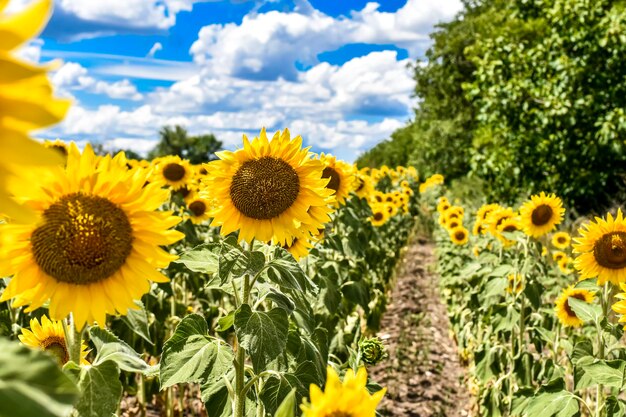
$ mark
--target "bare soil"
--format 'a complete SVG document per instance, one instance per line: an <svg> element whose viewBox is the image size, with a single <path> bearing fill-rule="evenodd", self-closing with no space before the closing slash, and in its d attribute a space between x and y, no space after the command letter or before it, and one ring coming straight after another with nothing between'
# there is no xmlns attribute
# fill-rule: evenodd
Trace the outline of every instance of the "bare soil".
<svg viewBox="0 0 626 417"><path fill-rule="evenodd" d="M465 378L464 371L459 362L456 345L450 337L448 319L445 306L441 301L438 288L438 277L430 271L434 263L433 246L423 240L419 240L409 247L403 259L394 289L378 335L387 345L390 358L369 370L373 380L386 387L388 391L379 408L381 416L424 417L469 417L473 416L470 396L464 382Z"/></svg>

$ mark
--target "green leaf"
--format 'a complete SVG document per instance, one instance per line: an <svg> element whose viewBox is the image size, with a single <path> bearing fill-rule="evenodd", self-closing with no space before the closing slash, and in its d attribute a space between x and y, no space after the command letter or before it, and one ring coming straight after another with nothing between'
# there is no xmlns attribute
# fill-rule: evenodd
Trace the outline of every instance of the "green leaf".
<svg viewBox="0 0 626 417"><path fill-rule="evenodd" d="M257 373L264 371L268 363L274 359L284 351L287 340L289 321L287 312L281 308L274 308L268 312L252 311L249 305L244 304L236 311L234 323L236 334L239 342L248 352L251 356L254 368Z"/></svg>
<svg viewBox="0 0 626 417"><path fill-rule="evenodd" d="M295 417L296 409L296 389L294 388L285 398L278 408L273 417Z"/></svg>
<svg viewBox="0 0 626 417"><path fill-rule="evenodd" d="M528 406L525 410L525 416L542 417L573 417L579 413L579 404L573 393L566 390L555 392L548 392L540 394L534 397L529 401Z"/></svg>
<svg viewBox="0 0 626 417"><path fill-rule="evenodd" d="M617 398L614 396L609 396L605 402L606 413L606 417L623 417L626 413L626 402Z"/></svg>
<svg viewBox="0 0 626 417"><path fill-rule="evenodd" d="M201 389L202 400L204 403L209 417L232 417L233 412L228 390L223 379L221 379L208 383L202 384ZM230 380L233 378L227 378Z"/></svg>
<svg viewBox="0 0 626 417"><path fill-rule="evenodd" d="M117 342L103 344L98 351L94 364L96 366L109 360L115 362L122 370L130 372L146 372L150 367L140 356L139 354L127 345L118 342Z"/></svg>
<svg viewBox="0 0 626 417"><path fill-rule="evenodd" d="M341 286L341 291L344 297L354 303L360 305L364 309L366 313L369 312L370 290L366 282L362 281L350 281Z"/></svg>
<svg viewBox="0 0 626 417"><path fill-rule="evenodd" d="M150 334L148 321L148 317L146 312L144 304L140 301L136 299L135 304L141 308L139 309L128 309L127 314L128 315L122 316L123 322L127 325L129 329L146 341L151 345L153 344Z"/></svg>
<svg viewBox="0 0 626 417"><path fill-rule="evenodd" d="M268 413L274 414L283 401L294 389L296 393L296 403L300 403L303 397L307 396L310 384L315 383L315 380L311 377L315 371L314 366L311 362L304 362L299 364L294 373L283 373L279 376L275 374L266 381L260 394L260 397L264 404Z"/></svg>
<svg viewBox="0 0 626 417"><path fill-rule="evenodd" d="M267 277L272 281L279 285L282 290L295 290L301 292L314 292L316 287L290 253L281 247L275 247L272 260L267 265Z"/></svg>
<svg viewBox="0 0 626 417"><path fill-rule="evenodd" d="M624 387L624 373L626 369L626 361L622 360L613 360L607 361L603 360L599 360L592 363L583 363L582 365L580 360L576 367L581 367L589 378L593 381L593 385L600 384L613 387L620 388Z"/></svg>
<svg viewBox="0 0 626 417"><path fill-rule="evenodd" d="M238 243L234 236L230 236L222 242L218 262L218 275L223 283L227 281L231 276L235 278L240 277L246 274L254 275L260 271L265 265L265 255L259 251L244 251Z"/></svg>
<svg viewBox="0 0 626 417"><path fill-rule="evenodd" d="M207 243L198 246L189 251L184 253L174 262L183 264L190 270L194 272L213 274L218 271L218 261L221 245L217 243Z"/></svg>
<svg viewBox="0 0 626 417"><path fill-rule="evenodd" d="M231 328L233 326L234 322L234 311L230 311L226 316L221 317L218 321L218 325L216 329L218 332L222 332L227 330Z"/></svg>
<svg viewBox="0 0 626 417"><path fill-rule="evenodd" d="M16 342L11 342L0 337L0 417L65 417L71 411L72 405L78 396L77 388L70 378L61 371L55 359L51 356L43 352L28 348Z"/></svg>
<svg viewBox="0 0 626 417"><path fill-rule="evenodd" d="M573 297L568 297L568 304L575 313L578 318L585 322L590 322L597 323L599 319L602 315L602 310L600 306L596 304L591 304Z"/></svg>
<svg viewBox="0 0 626 417"><path fill-rule="evenodd" d="M81 368L78 385L82 394L75 408L75 415L79 417L109 417L116 413L122 394L123 388L119 378L119 370L116 364L111 361L107 361L95 366L86 366Z"/></svg>
<svg viewBox="0 0 626 417"><path fill-rule="evenodd" d="M189 314L179 323L173 335L164 345L160 366L161 389L180 383L200 382L205 383L219 379L231 369L234 356L231 347L220 340L207 336L208 329L206 321L203 317L196 314Z"/></svg>

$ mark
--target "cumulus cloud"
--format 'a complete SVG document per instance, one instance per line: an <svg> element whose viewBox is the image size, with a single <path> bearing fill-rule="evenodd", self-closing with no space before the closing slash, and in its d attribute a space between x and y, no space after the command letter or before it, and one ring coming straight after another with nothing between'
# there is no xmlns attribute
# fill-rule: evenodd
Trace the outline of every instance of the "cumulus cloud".
<svg viewBox="0 0 626 417"><path fill-rule="evenodd" d="M322 52L336 49L343 45L352 43L387 44L393 43L408 50L414 58L430 43L428 35L436 23L450 18L463 8L460 0L408 0L406 4L394 13L380 12L378 3L368 3L362 10L354 12L348 17L332 17L310 7L302 7L290 12L273 11L245 16L242 23L214 24L203 27L190 50L196 62L209 66L212 72L225 74L235 77L259 80L272 80L282 78L292 80L299 76L295 62L312 64L317 62L317 55Z"/></svg>
<svg viewBox="0 0 626 417"><path fill-rule="evenodd" d="M163 47L161 43L160 42L156 42L151 48L147 55L147 57L153 58L156 53L157 52L163 49Z"/></svg>
<svg viewBox="0 0 626 417"><path fill-rule="evenodd" d="M104 94L111 98L118 99L127 99L137 101L143 99L143 96L129 80L125 79L111 83L96 79L88 75L88 70L76 62L67 62L52 75L52 81L60 90L68 95L68 90L84 90L96 94Z"/></svg>

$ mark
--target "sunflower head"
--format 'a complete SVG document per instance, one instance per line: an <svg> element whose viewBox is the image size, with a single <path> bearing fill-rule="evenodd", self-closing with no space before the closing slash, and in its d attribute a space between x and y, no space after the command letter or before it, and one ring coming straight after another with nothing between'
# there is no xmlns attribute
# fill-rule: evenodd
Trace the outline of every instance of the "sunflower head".
<svg viewBox="0 0 626 417"><path fill-rule="evenodd" d="M508 279L507 293L514 294L518 294L523 290L524 286L523 278L521 274L509 274L507 279Z"/></svg>
<svg viewBox="0 0 626 417"><path fill-rule="evenodd" d="M45 315L41 317L41 324L36 318L30 319L30 330L26 329L22 329L21 333L18 337L23 344L36 349L42 350L52 355L58 362L61 367L69 361L69 353L64 334L63 325L61 321L52 321ZM81 342L81 364L88 365L86 358L87 354L87 346Z"/></svg>
<svg viewBox="0 0 626 417"><path fill-rule="evenodd" d="M499 236L500 231L500 227L503 222L508 219L514 218L518 215L510 208L499 207L493 210L488 214L486 222L488 226L488 231L495 237Z"/></svg>
<svg viewBox="0 0 626 417"><path fill-rule="evenodd" d="M336 157L322 153L320 156L320 160L324 163L324 168L322 173L322 177L329 180L327 181L326 188L335 192L335 198L338 205L344 205L346 199L349 195L356 187L358 185L356 181L356 174L354 166L340 160L337 160Z"/></svg>
<svg viewBox="0 0 626 417"><path fill-rule="evenodd" d="M563 259L565 259L567 258L567 254L565 252L561 251L555 251L552 253L552 257L554 261L558 263L559 262Z"/></svg>
<svg viewBox="0 0 626 417"><path fill-rule="evenodd" d="M327 370L327 378L324 392L317 385L311 384L310 389L310 396L309 401L305 400L300 407L304 417L375 417L377 406L386 392L385 388L371 395L366 387L367 381L367 373L364 367L360 368L356 374L349 368L342 382L330 365Z"/></svg>
<svg viewBox="0 0 626 417"><path fill-rule="evenodd" d="M134 302L149 290L149 280L160 282L169 280L155 269L164 267L177 258L159 247L179 241L184 235L169 229L181 220L167 212L154 211L168 198L168 191L154 184L144 186L146 173L127 169L120 156L97 158L88 144L83 153L72 143L69 148L67 165L56 167L32 186L21 191L25 204L31 207L40 217L37 223L25 225L8 224L3 226L2 238L11 244L3 245L0 255L3 276L15 275L0 297L0 302L15 298L14 305L29 305L27 312L40 307L48 300L50 317L55 320L61 320L71 312L78 327L97 321L100 326L105 325L106 314L127 313L128 308L136 308Z"/></svg>
<svg viewBox="0 0 626 417"><path fill-rule="evenodd" d="M567 327L579 327L584 323L576 314L570 306L568 300L570 298L574 298L588 303L592 303L594 299L594 293L584 289L580 289L570 286L565 289L559 298L558 297L555 303L555 311L561 324Z"/></svg>
<svg viewBox="0 0 626 417"><path fill-rule="evenodd" d="M466 228L462 226L457 227L449 230L450 238L454 244L459 245L466 245L469 240L469 232Z"/></svg>
<svg viewBox="0 0 626 417"><path fill-rule="evenodd" d="M168 186L174 190L178 190L188 185L194 179L194 171L190 163L186 160L182 159L178 156L166 156L154 160L155 168L149 181L157 183L162 186Z"/></svg>
<svg viewBox="0 0 626 417"><path fill-rule="evenodd" d="M380 203L382 204L375 204L371 205L372 215L369 219L372 225L377 227L381 226L387 222L390 217L390 214L387 208L386 204Z"/></svg>
<svg viewBox="0 0 626 417"><path fill-rule="evenodd" d="M525 233L532 237L540 237L553 230L556 226L562 222L565 209L563 208L561 199L552 194L546 195L543 191L538 195L533 195L530 200L523 204L520 210L520 214Z"/></svg>
<svg viewBox="0 0 626 417"><path fill-rule="evenodd" d="M303 231L314 232L330 220L329 214L332 210L334 190L327 188L330 179L322 177L325 166L321 160L311 158L307 148L302 149L302 138L298 136L292 140L287 129L282 132L277 132L269 141L264 128L258 137L250 141L244 135L243 148L234 152L224 151L218 153L219 160L213 161L205 165L209 174L202 180L215 199L217 207L211 214L214 218L211 226L221 226L221 233L225 236L239 229L239 240L250 241L255 238L263 241L273 241L277 244L287 245Z"/></svg>
<svg viewBox="0 0 626 417"><path fill-rule="evenodd" d="M608 281L617 284L621 282L626 282L626 221L623 216L621 209L619 209L615 218L609 213L606 220L597 217L595 222L590 222L579 229L580 237L574 239L573 252L579 255L575 258L575 267L580 273L581 279L598 277L598 284L602 285Z"/></svg>
<svg viewBox="0 0 626 417"><path fill-rule="evenodd" d="M207 193L197 193L193 192L186 201L186 208L188 213L186 217L194 224L200 224L210 219L211 218L210 213L214 209L215 201L209 197Z"/></svg>
<svg viewBox="0 0 626 417"><path fill-rule="evenodd" d="M565 249L570 246L571 238L569 234L569 233L561 231L562 232L558 232L554 233L551 239L551 242L553 246L559 249Z"/></svg>

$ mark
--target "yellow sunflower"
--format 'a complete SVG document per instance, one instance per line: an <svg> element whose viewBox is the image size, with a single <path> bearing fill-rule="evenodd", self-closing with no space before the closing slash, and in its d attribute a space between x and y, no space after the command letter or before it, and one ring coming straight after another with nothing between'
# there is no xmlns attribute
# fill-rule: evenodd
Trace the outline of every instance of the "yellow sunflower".
<svg viewBox="0 0 626 417"><path fill-rule="evenodd" d="M52 140L48 140L44 141L44 146L49 149L56 151L62 158L64 162L67 157L68 153L68 144L63 141L59 140L61 139L57 139L53 141Z"/></svg>
<svg viewBox="0 0 626 417"><path fill-rule="evenodd" d="M553 246L559 249L565 249L570 246L571 239L570 235L566 232L556 232L552 237L551 242Z"/></svg>
<svg viewBox="0 0 626 417"><path fill-rule="evenodd" d="M538 195L533 195L530 200L523 204L520 210L520 214L524 228L524 232L528 235L536 238L540 237L553 230L556 226L562 222L565 209L563 208L561 199L552 194L546 195L543 191Z"/></svg>
<svg viewBox="0 0 626 417"><path fill-rule="evenodd" d="M329 179L326 188L334 191L337 205L343 205L350 192L354 190L355 186L355 175L353 166L342 161L331 155L325 155L323 152L320 156L320 159L324 165L322 177Z"/></svg>
<svg viewBox="0 0 626 417"><path fill-rule="evenodd" d="M302 258L307 256L310 250L313 246L313 241L316 239L307 231L305 235L304 233L299 236L293 238L291 244L287 245L283 245L283 248L287 250L296 260L300 260Z"/></svg>
<svg viewBox="0 0 626 417"><path fill-rule="evenodd" d="M372 225L376 226L380 226L386 223L390 216L390 215L385 204L376 204L371 206L372 215L369 219Z"/></svg>
<svg viewBox="0 0 626 417"><path fill-rule="evenodd" d="M498 207L490 212L487 217L488 231L496 238L499 234L499 227L505 220L516 217L517 213L510 208Z"/></svg>
<svg viewBox="0 0 626 417"><path fill-rule="evenodd" d="M437 207L437 211L441 214L441 213L445 213L451 206L451 205L446 197L441 197L439 200Z"/></svg>
<svg viewBox="0 0 626 417"><path fill-rule="evenodd" d="M503 246L509 246L515 243L515 241L507 239L502 233L506 232L510 233L522 230L522 226L518 216L514 216L516 217L512 217L504 219L497 228L497 233L496 237L505 245Z"/></svg>
<svg viewBox="0 0 626 417"><path fill-rule="evenodd" d="M386 387L371 395L366 387L367 381L367 373L364 367L360 368L356 374L349 368L342 382L336 372L329 366L327 370L326 386L324 391L314 384L310 385L310 402L305 400L300 407L303 413L303 417L375 417L377 406L386 392Z"/></svg>
<svg viewBox="0 0 626 417"><path fill-rule="evenodd" d="M595 293L584 289L578 289L571 286L565 289L559 298L555 301L555 311L560 322L567 327L579 327L584 323L569 306L568 298L574 298L589 303L593 302Z"/></svg>
<svg viewBox="0 0 626 417"><path fill-rule="evenodd" d="M481 252L481 248L478 245L474 245L472 249L472 253L474 257L478 258Z"/></svg>
<svg viewBox="0 0 626 417"><path fill-rule="evenodd" d="M462 223L458 218L452 218L445 223L445 227L449 230L451 230L464 225Z"/></svg>
<svg viewBox="0 0 626 417"><path fill-rule="evenodd" d="M567 258L567 254L565 252L561 251L555 251L552 253L552 257L554 261L558 263L559 262L563 259Z"/></svg>
<svg viewBox="0 0 626 417"><path fill-rule="evenodd" d="M332 210L334 190L325 187L330 180L321 177L325 166L319 159L310 159L308 148L302 149L302 139L299 135L291 141L288 129L276 133L270 142L263 128L259 138L254 138L251 143L244 134L243 140L244 148L233 152L224 150L216 155L221 159L206 164L208 175L203 181L216 200L218 207L210 214L214 217L211 226L221 226L221 232L224 236L239 229L239 240L250 241L255 238L264 241L272 240L281 245L290 244L293 238L301 233L298 228L314 233L330 220L329 214Z"/></svg>
<svg viewBox="0 0 626 417"><path fill-rule="evenodd" d="M463 226L459 226L459 227L452 229L449 230L449 234L451 239L454 244L459 245L466 245L469 240L469 231L465 228Z"/></svg>
<svg viewBox="0 0 626 417"><path fill-rule="evenodd" d="M186 202L187 211L189 212L187 218L190 219L193 224L200 224L211 218L210 213L214 206L214 202L211 201L206 194L202 193L200 194L196 193L192 193L190 197Z"/></svg>
<svg viewBox="0 0 626 417"><path fill-rule="evenodd" d="M167 185L174 190L177 190L189 184L194 177L194 172L190 163L186 160L182 159L178 156L168 156L156 159L155 161L156 167L150 180L163 186Z"/></svg>
<svg viewBox="0 0 626 417"><path fill-rule="evenodd" d="M39 34L44 27L52 12L53 0L43 0L32 3L19 13L9 15L4 10L9 2L0 0L0 156L0 202L1 212L16 221L29 222L35 220L35 213L18 204L8 190L9 183L22 181L22 188L30 187L29 179L23 178L23 173L31 171L28 167L63 164L63 158L30 138L27 132L57 123L63 119L70 105L69 100L59 100L53 97L51 84L46 75L51 66L41 67L26 63L13 56L12 52Z"/></svg>
<svg viewBox="0 0 626 417"><path fill-rule="evenodd" d="M385 200L385 194L380 191L377 191L376 189L370 199L370 200L375 203L383 203Z"/></svg>
<svg viewBox="0 0 626 417"><path fill-rule="evenodd" d="M503 208L498 204L487 204L489 205L484 205L480 207L476 214L477 220L480 220L481 222L485 222L487 221L490 214L494 211Z"/></svg>
<svg viewBox="0 0 626 417"><path fill-rule="evenodd" d="M355 177L354 191L358 197L368 199L374 190L374 188L371 177L362 172L358 172Z"/></svg>
<svg viewBox="0 0 626 417"><path fill-rule="evenodd" d="M564 274L569 274L573 272L573 270L569 268L571 264L572 260L572 259L567 256L557 262L560 271Z"/></svg>
<svg viewBox="0 0 626 417"><path fill-rule="evenodd" d="M40 307L49 299L49 315L54 320L60 320L72 313L78 329L86 323L96 322L104 327L106 314L126 314L129 308L136 308L134 302L150 289L150 281L161 282L169 280L156 269L166 267L177 257L159 248L179 240L185 235L169 228L179 223L180 219L169 212L156 211L168 198L169 193L155 184L145 185L145 171L128 171L120 156L97 158L88 144L82 155L74 143L70 145L66 166L56 166L28 188L20 190L22 202L39 214L39 222L27 225L9 224L1 226L0 233L3 242L0 263L0 276L14 276L0 297L0 302L15 298L14 305L29 305L27 312Z"/></svg>
<svg viewBox="0 0 626 417"><path fill-rule="evenodd" d="M41 318L41 324L36 318L30 319L30 330L22 328L21 333L18 337L23 344L33 348L45 351L53 355L58 361L61 366L65 365L70 359L69 351L67 347L64 332L62 321L51 321L45 314ZM87 346L82 342L80 355L81 359L81 364L87 365L90 363L86 360L87 352Z"/></svg>
<svg viewBox="0 0 626 417"><path fill-rule="evenodd" d="M596 217L596 222L591 222L578 229L581 237L574 239L573 252L579 254L575 261L575 267L580 273L580 279L584 279L598 277L598 284L602 285L608 281L613 283L626 282L626 221L623 216L621 209L619 209L615 218L609 213L606 220Z"/></svg>
<svg viewBox="0 0 626 417"><path fill-rule="evenodd" d="M511 294L513 293L518 294L523 290L524 286L523 279L522 275L518 273L519 274L509 274L508 277L508 285L506 291Z"/></svg>
<svg viewBox="0 0 626 417"><path fill-rule="evenodd" d="M619 319L619 323L626 323L626 283L619 283L622 292L615 295L615 297L621 300L612 305L612 309L617 313L621 315ZM626 330L626 324L625 327Z"/></svg>
<svg viewBox="0 0 626 417"><path fill-rule="evenodd" d="M477 218L473 225L472 230L473 235L485 234L487 232L487 228L480 219Z"/></svg>

